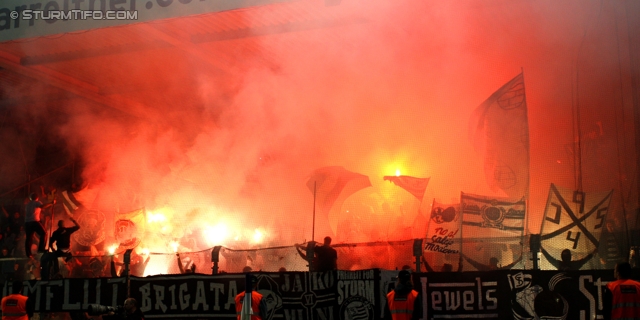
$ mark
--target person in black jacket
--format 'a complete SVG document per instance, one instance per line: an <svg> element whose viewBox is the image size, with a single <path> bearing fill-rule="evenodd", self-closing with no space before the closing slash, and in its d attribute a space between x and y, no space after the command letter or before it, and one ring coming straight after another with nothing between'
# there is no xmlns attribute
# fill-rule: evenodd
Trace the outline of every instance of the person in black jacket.
<svg viewBox="0 0 640 320"><path fill-rule="evenodd" d="M304 246L296 243L296 248L300 256L304 259L310 262L312 271L322 272L334 270L337 270L337 251L330 246L332 241L331 237L328 236L324 238L324 242L322 246L315 246L315 242L313 245L313 256L309 256L300 250L309 250L308 246Z"/></svg>
<svg viewBox="0 0 640 320"><path fill-rule="evenodd" d="M80 227L76 220L72 218L69 219L74 223L74 227L65 227L64 220L58 220L58 228L52 234L50 238L49 245L51 247L53 247L55 243L56 250L55 252L57 257L65 257L65 262L67 262L71 259L72 255L70 251L71 244L69 243L71 242L70 238L72 234L80 229Z"/></svg>
<svg viewBox="0 0 640 320"><path fill-rule="evenodd" d="M138 306L136 299L131 297L124 300L124 305L120 312L117 313L112 311L107 314L102 316L102 320L143 320L145 319L144 315Z"/></svg>
<svg viewBox="0 0 640 320"><path fill-rule="evenodd" d="M133 250L130 257L129 275L139 277L143 277L147 265L150 259L149 255L146 256L146 259L143 260L143 258ZM110 260L110 272L112 277L127 277L126 270L124 262L116 262L113 254ZM117 269L116 270L116 265L123 266L119 273Z"/></svg>
<svg viewBox="0 0 640 320"><path fill-rule="evenodd" d="M315 252L317 259L317 271L324 271L337 270L337 251L331 247L332 238L328 236L324 238L324 244L315 248Z"/></svg>

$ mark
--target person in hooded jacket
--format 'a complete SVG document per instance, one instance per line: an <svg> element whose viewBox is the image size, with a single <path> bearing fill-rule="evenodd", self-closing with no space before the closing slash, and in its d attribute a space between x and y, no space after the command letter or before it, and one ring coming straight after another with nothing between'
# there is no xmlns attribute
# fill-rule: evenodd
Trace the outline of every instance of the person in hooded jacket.
<svg viewBox="0 0 640 320"><path fill-rule="evenodd" d="M387 302L385 305L384 316L384 320L417 320L423 317L423 308L421 295L414 289L410 272L406 270L401 270L399 273L393 290L387 294Z"/></svg>

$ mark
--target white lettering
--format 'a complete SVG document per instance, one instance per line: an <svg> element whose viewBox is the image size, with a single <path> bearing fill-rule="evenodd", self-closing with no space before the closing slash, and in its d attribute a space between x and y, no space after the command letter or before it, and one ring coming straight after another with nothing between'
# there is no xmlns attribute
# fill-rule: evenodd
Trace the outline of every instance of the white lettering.
<svg viewBox="0 0 640 320"><path fill-rule="evenodd" d="M486 293L486 298L487 302L491 302L494 304L487 306L488 311L489 310L493 310L498 308L498 302L497 298L491 295L491 294L496 292L498 290L494 289L488 289Z"/></svg>
<svg viewBox="0 0 640 320"><path fill-rule="evenodd" d="M204 282L202 281L198 281L197 284L196 291L196 295L194 303L192 307L193 310L197 310L199 305L202 304L203 308L203 311L207 311L209 310L209 306L206 302L206 297L205 293Z"/></svg>
<svg viewBox="0 0 640 320"><path fill-rule="evenodd" d="M189 305L190 295L184 293L188 292L188 288L187 283L184 283L180 285L179 290L179 294L180 304L181 310L185 310Z"/></svg>
<svg viewBox="0 0 640 320"><path fill-rule="evenodd" d="M46 292L46 297L45 310L51 310L51 300L54 296L54 295L51 291L51 286L57 286L61 287L64 285L63 284L62 280L57 280L55 281L50 281L48 284Z"/></svg>
<svg viewBox="0 0 640 320"><path fill-rule="evenodd" d="M213 309L214 311L218 311L220 310L219 297L220 293L224 291L224 285L220 283L210 283L210 288L214 293L214 305Z"/></svg>
<svg viewBox="0 0 640 320"><path fill-rule="evenodd" d="M460 308L461 301L460 296L460 292L458 291L453 292L445 291L445 302L446 310L456 310L459 306ZM455 292L455 297L454 295Z"/></svg>
<svg viewBox="0 0 640 320"><path fill-rule="evenodd" d="M100 304L101 298L101 280L99 279L97 279L96 288L96 302L94 303Z"/></svg>
<svg viewBox="0 0 640 320"><path fill-rule="evenodd" d="M473 310L474 296L474 295L473 291L464 291L463 294L463 309L469 311Z"/></svg>
<svg viewBox="0 0 640 320"><path fill-rule="evenodd" d="M236 285L236 281L232 280L229 284L228 299L227 303L225 305L225 309L228 310L229 310L231 305L233 304L235 307L235 297L238 293Z"/></svg>
<svg viewBox="0 0 640 320"><path fill-rule="evenodd" d="M155 294L155 307L154 305L155 310L162 310L163 313L166 313L167 307L163 302L165 294L165 286L155 285L153 287Z"/></svg>
<svg viewBox="0 0 640 320"><path fill-rule="evenodd" d="M80 308L81 303L79 302L74 303L70 303L70 296L69 298L70 292L70 284L68 279L64 279L64 291L63 308L66 309L75 310L79 310Z"/></svg>
<svg viewBox="0 0 640 320"><path fill-rule="evenodd" d="M42 10L26 9L26 8L19 11L11 11L10 17L15 20L21 17L21 20L45 20L50 22L54 22L57 20L88 20L89 18L95 20L138 20L138 10L126 11L122 10L118 11L111 10L107 11L93 10L81 10L77 9L67 10Z"/></svg>
<svg viewBox="0 0 640 320"><path fill-rule="evenodd" d="M442 297L441 292L437 291L433 291L431 295L432 307L432 309L439 311L443 310L441 309L443 308L439 305L442 303Z"/></svg>
<svg viewBox="0 0 640 320"><path fill-rule="evenodd" d="M139 292L141 293L140 310L143 312L147 312L151 310L152 308L151 294L150 283L147 283L139 288Z"/></svg>
<svg viewBox="0 0 640 320"><path fill-rule="evenodd" d="M420 280L421 280L422 294L422 304L423 306L427 306L427 278L425 277L421 277ZM428 319L428 308L424 307L423 308L423 315L422 319Z"/></svg>
<svg viewBox="0 0 640 320"><path fill-rule="evenodd" d="M176 287L177 286L173 285L169 287L169 290L171 294L171 302L170 309L173 310L177 310L176 297L175 290L176 292Z"/></svg>
<svg viewBox="0 0 640 320"><path fill-rule="evenodd" d="M477 287L478 296L481 297L482 297L482 286L481 279L478 277L476 277ZM478 299L478 308L479 310L483 310L482 299Z"/></svg>
<svg viewBox="0 0 640 320"><path fill-rule="evenodd" d="M591 293L587 290L585 286L585 282L588 281L589 283L593 282L593 279L591 275L582 275L579 279L579 289L582 294L586 297L589 302L589 314L595 317L596 313L595 311L596 307L596 304L595 299ZM581 317L583 317L583 311L585 310L581 310Z"/></svg>

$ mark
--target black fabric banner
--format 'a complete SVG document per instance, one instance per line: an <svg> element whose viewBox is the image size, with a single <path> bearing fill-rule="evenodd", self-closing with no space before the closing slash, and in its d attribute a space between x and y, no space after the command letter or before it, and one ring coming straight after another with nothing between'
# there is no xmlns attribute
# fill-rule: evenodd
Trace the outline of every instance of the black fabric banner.
<svg viewBox="0 0 640 320"><path fill-rule="evenodd" d="M549 316L571 319L593 319L602 316L604 287L613 279L613 272L609 270L577 271L573 272L512 270L503 271L450 273L417 273L413 275L415 289L420 292L424 306L423 319L464 318L503 319L536 319ZM382 318L386 293L394 287L393 277L397 275L397 271L371 269L356 271L338 271L323 273L293 272L269 273L254 273L259 278L255 289L263 295L268 307L266 320L280 319L289 320L372 320ZM204 319L223 318L232 319L236 317L234 297L245 288L245 276L241 274L208 275L197 274L157 276L141 278L131 277L130 292L148 319ZM35 303L35 312L86 311L89 305L121 306L128 293L125 278L97 278L92 279L66 279L50 281L24 281L24 292ZM3 297L10 288L4 286Z"/></svg>

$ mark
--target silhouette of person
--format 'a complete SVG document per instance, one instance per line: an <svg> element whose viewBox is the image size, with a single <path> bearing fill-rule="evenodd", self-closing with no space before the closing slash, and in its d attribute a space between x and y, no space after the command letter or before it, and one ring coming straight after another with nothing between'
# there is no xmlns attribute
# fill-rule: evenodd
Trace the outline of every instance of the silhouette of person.
<svg viewBox="0 0 640 320"><path fill-rule="evenodd" d="M143 313L139 307L138 309L138 304L135 298L130 297L125 299L123 307L124 311L125 312L116 314L116 313L112 311L102 317L103 320L118 320L122 319L131 320L144 320L145 318Z"/></svg>
<svg viewBox="0 0 640 320"><path fill-rule="evenodd" d="M52 233L49 243L51 248L55 242L56 248L55 252L57 257L65 257L65 262L67 262L71 259L72 255L70 251L71 244L70 238L73 233L80 229L80 227L75 219L71 218L69 219L74 223L74 227L65 227L63 219L58 221L58 229Z"/></svg>
<svg viewBox="0 0 640 320"><path fill-rule="evenodd" d="M428 272L436 272L430 265L426 259L423 254L423 256L421 256L421 260L427 271ZM453 272L453 266L448 263L444 263L440 271L443 272ZM461 272L462 270L462 256L460 256L458 266L457 272Z"/></svg>
<svg viewBox="0 0 640 320"><path fill-rule="evenodd" d="M41 223L41 215L42 209L47 209L57 202L54 198L52 202L45 205L39 200L39 196L35 193L31 193L29 197L30 201L26 204L25 213L25 223L24 225L26 237L25 242L25 253L27 257L32 257L31 248L32 239L35 232L39 237L38 252L45 252L45 231Z"/></svg>
<svg viewBox="0 0 640 320"><path fill-rule="evenodd" d="M489 264L483 264L470 258L463 254L460 254L464 259L475 268L480 271L504 270L507 270L512 268L518 263L522 260L522 256L508 265L501 267L499 265L499 260L495 257L491 257L489 260Z"/></svg>
<svg viewBox="0 0 640 320"><path fill-rule="evenodd" d="M552 257L551 254L541 247L541 250L546 259L556 268L561 271L578 270L592 258L597 252L597 250L589 254L585 257L579 260L573 261L572 258L572 252L568 249L564 249L561 253L561 260L558 260Z"/></svg>
<svg viewBox="0 0 640 320"><path fill-rule="evenodd" d="M315 246L313 249L314 256L311 260L312 266L313 266L312 271L324 272L325 271L337 270L337 251L331 247L332 238L328 236L324 238L324 242L322 246ZM296 245L298 252L305 260L309 261L309 257L305 254L301 252L301 249L307 250L309 248L301 245Z"/></svg>
<svg viewBox="0 0 640 320"><path fill-rule="evenodd" d="M129 273L131 276L142 277L144 276L144 272L148 263L150 259L150 255L143 261L141 256L134 251L133 249L130 256ZM119 275L116 268L116 264L122 266L126 265L124 263L115 261L114 255L112 255L110 263L111 275L113 277L127 277L126 268L123 268Z"/></svg>
<svg viewBox="0 0 640 320"><path fill-rule="evenodd" d="M188 257L184 260L187 261L183 264L179 253L176 253L177 261L178 266L181 274L190 273L195 273L196 267L196 265L192 262L190 258Z"/></svg>

